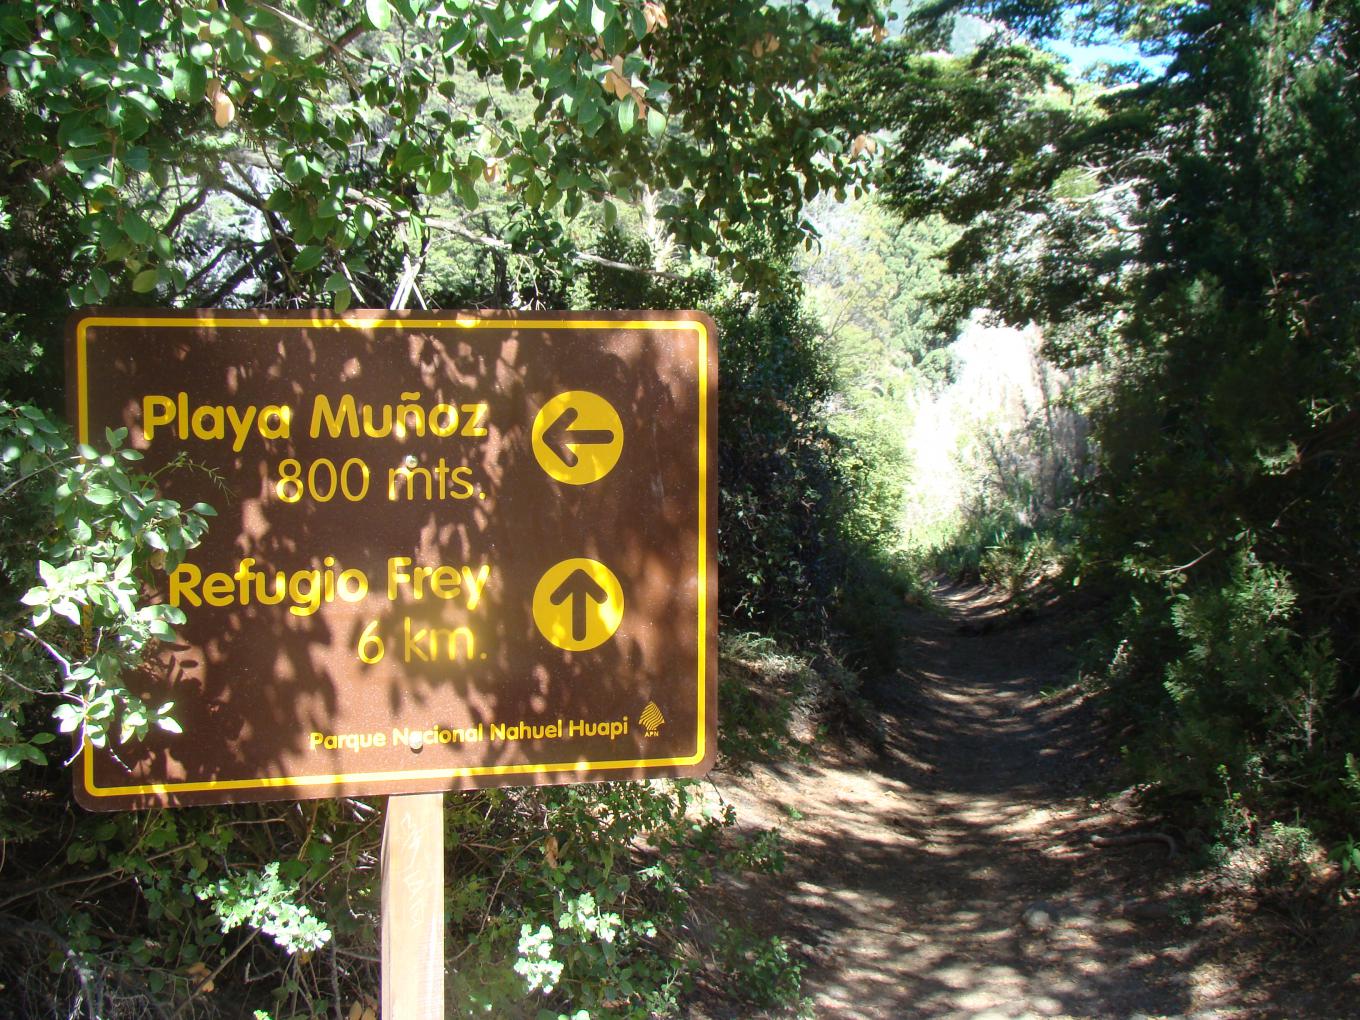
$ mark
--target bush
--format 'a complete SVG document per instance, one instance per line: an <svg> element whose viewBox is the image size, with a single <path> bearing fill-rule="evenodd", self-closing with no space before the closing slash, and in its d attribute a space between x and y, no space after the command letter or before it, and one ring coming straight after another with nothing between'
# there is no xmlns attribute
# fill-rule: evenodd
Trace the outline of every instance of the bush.
<svg viewBox="0 0 1360 1020"><path fill-rule="evenodd" d="M177 608L148 602L143 590L154 574L174 567L201 538L212 509L201 505L188 510L159 496L153 478L135 472L141 453L122 446L127 430L108 431L105 451L77 444L41 410L0 401L0 509L9 524L0 551L0 589L10 602L0 656L0 686L5 710L0 715L0 774L25 761L42 767L48 761L41 747L51 742L50 720L61 734L81 732L96 746L139 738L152 726L178 731L172 704L148 705L129 686L129 678L157 639L170 637L184 615Z"/></svg>
<svg viewBox="0 0 1360 1020"><path fill-rule="evenodd" d="M1302 631L1294 586L1286 570L1261 562L1249 549L1236 554L1216 585L1199 584L1187 592L1175 585L1158 599L1151 584L1136 609L1125 614L1117 629L1127 637L1116 669L1109 672L1110 692L1123 713L1135 719L1139 734L1129 747L1136 773L1154 783L1150 796L1162 808L1229 847L1261 833L1261 823L1293 812L1293 796L1286 789L1310 791L1314 812L1330 802L1331 810L1319 817L1341 825L1356 806L1336 779L1344 774L1346 733L1328 707L1335 699L1338 673L1329 635Z"/></svg>

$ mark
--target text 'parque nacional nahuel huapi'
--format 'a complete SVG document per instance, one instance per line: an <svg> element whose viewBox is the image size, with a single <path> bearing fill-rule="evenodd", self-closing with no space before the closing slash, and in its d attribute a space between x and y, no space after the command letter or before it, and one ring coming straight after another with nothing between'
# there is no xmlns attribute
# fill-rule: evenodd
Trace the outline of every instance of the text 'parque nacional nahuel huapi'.
<svg viewBox="0 0 1360 1020"><path fill-rule="evenodd" d="M79 750L74 788L81 803L96 810L703 774L713 761L716 717L716 337L711 319L694 312L498 313L97 311L73 315L68 334L68 403L81 442L99 442L106 429L126 428L170 498L217 509L205 542L152 580L158 597L184 611L187 620L136 680L149 699L172 702L183 733L157 732L142 743Z"/></svg>

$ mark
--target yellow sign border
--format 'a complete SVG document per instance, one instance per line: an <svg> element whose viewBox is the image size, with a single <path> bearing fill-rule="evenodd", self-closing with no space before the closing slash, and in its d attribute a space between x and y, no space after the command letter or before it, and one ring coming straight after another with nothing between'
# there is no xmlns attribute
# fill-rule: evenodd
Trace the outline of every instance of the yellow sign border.
<svg viewBox="0 0 1360 1020"><path fill-rule="evenodd" d="M707 566L709 363L711 336L705 322L692 319L538 319L513 317L483 318L461 316L448 319L364 318L243 317L183 316L114 316L97 314L79 320L76 326L77 428L80 443L89 443L87 345L89 328L101 326L156 327L298 328L367 329L419 326L424 329L616 329L665 331L688 330L696 334L699 409L698 432L698 599L697 714L696 750L692 755L668 758L483 766L461 768L329 774L100 787L94 781L94 749L82 735L81 754L85 791L94 798L212 791L325 786L348 784L467 778L484 775L575 773L698 765L707 751L706 711L707 661Z"/></svg>

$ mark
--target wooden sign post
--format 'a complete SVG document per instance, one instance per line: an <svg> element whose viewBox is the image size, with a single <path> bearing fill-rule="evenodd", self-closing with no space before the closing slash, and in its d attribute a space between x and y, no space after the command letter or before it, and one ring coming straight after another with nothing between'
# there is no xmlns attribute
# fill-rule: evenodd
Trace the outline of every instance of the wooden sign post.
<svg viewBox="0 0 1360 1020"><path fill-rule="evenodd" d="M392 795L388 797L381 856L382 1020L442 1020L444 1013L444 872L443 793Z"/></svg>

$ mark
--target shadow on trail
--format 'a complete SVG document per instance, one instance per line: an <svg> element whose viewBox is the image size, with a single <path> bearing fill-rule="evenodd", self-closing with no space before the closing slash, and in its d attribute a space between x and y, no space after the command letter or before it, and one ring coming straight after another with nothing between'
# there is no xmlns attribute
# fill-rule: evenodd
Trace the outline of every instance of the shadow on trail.
<svg viewBox="0 0 1360 1020"><path fill-rule="evenodd" d="M1074 680L1070 626L1051 612L1012 622L985 590L953 587L937 593L945 615L908 615L913 673L873 692L884 713L885 745L878 757L829 752L815 764L768 769L750 779L724 778L722 791L747 825L780 825L788 840L788 868L778 881L778 905L767 900L753 914L800 945L808 962L804 985L819 1017L861 1018L1185 1015L1212 1016L1237 989L1228 984L1196 930L1176 920L1174 906L1145 899L1169 868L1161 846L1142 844L1109 851L1092 848L1089 836L1129 827L1129 820L1098 812L1080 793L1106 771L1095 712L1079 696L1040 694ZM759 882L733 891L749 904L771 891ZM802 820L790 822L787 805L796 806Z"/></svg>

